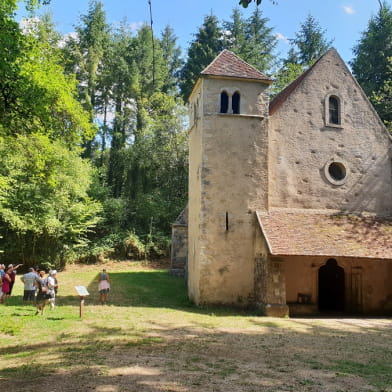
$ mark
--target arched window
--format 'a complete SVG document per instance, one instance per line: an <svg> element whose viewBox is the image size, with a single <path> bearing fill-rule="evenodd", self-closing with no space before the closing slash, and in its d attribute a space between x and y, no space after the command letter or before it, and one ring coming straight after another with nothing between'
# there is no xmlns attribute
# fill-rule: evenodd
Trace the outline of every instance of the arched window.
<svg viewBox="0 0 392 392"><path fill-rule="evenodd" d="M340 110L340 103L339 99L335 96L330 96L329 99L328 103L329 115L329 123L332 124L338 125L341 123L340 118L341 117Z"/></svg>
<svg viewBox="0 0 392 392"><path fill-rule="evenodd" d="M232 113L235 114L240 114L240 96L239 92L235 92L232 97Z"/></svg>
<svg viewBox="0 0 392 392"><path fill-rule="evenodd" d="M220 113L226 113L228 112L229 100L228 94L224 91L221 93L220 108Z"/></svg>

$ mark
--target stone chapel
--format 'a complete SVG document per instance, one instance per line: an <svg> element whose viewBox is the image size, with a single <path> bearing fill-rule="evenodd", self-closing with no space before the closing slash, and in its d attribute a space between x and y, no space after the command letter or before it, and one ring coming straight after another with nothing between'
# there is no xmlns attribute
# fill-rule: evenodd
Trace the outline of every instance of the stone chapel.
<svg viewBox="0 0 392 392"><path fill-rule="evenodd" d="M331 49L310 68L269 102L268 88L273 81L228 50L223 51L201 73L189 98L190 118L189 143L189 204L173 226L172 267L186 263L189 298L197 304L224 304L245 307L257 307L262 315L279 316L309 314L321 312L338 312L360 314L392 314L392 151L391 137L359 85L335 49Z"/></svg>

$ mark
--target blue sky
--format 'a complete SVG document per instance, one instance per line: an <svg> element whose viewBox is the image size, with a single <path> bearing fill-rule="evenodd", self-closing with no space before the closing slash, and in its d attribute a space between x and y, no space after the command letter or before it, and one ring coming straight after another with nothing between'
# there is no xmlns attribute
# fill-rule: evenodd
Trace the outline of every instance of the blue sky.
<svg viewBox="0 0 392 392"><path fill-rule="evenodd" d="M270 19L269 25L279 37L278 55L284 56L289 47L287 38L292 38L309 13L313 15L323 28L327 30L326 34L329 39L334 39L333 45L338 51L346 62L353 58L352 49L360 37L360 33L366 29L369 18L377 13L379 5L377 0L281 0L275 5L269 0L263 0L261 6L264 16ZM184 52L203 21L204 16L212 12L221 20L229 20L233 8L238 5L238 0L151 0L154 24L154 34L158 35L168 23L172 27ZM126 19L128 23L137 28L141 23L149 21L149 11L148 0L102 0L109 23L116 23ZM72 32L81 15L86 14L88 7L88 0L51 0L51 5L43 7L42 10L50 10L57 25L57 29L63 33ZM247 9L243 9L244 16L248 17L256 5L252 4Z"/></svg>

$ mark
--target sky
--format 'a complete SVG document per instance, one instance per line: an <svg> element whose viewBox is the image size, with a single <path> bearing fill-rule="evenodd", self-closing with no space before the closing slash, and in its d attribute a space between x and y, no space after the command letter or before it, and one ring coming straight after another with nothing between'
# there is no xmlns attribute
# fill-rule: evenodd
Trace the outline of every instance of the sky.
<svg viewBox="0 0 392 392"><path fill-rule="evenodd" d="M347 63L353 58L352 49L360 38L362 32L366 30L369 19L379 11L379 1L373 0L277 0L277 4L273 4L271 0L263 0L260 6L263 12L263 16L269 19L268 27L272 27L279 40L276 54L280 58L285 56L289 47L288 39L293 37L310 13L326 31L326 38L334 40L333 45ZM159 36L167 24L171 25L185 56L187 48L202 24L204 17L212 12L220 21L229 20L233 10L238 4L238 0L151 0L153 19L153 25L154 35ZM136 30L144 21L149 23L150 13L148 0L101 0L107 15L107 21L113 25L125 20ZM80 16L87 13L89 0L51 0L51 5L42 7L40 11L50 11L57 28L63 34L74 32L74 27L80 20ZM244 17L249 17L256 6L253 2L246 10L241 8ZM392 0L386 0L389 5Z"/></svg>

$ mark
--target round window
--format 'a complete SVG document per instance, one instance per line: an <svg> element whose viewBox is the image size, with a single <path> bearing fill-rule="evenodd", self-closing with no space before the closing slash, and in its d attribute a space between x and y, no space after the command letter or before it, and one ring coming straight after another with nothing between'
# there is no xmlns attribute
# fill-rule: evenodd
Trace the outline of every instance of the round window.
<svg viewBox="0 0 392 392"><path fill-rule="evenodd" d="M345 165L341 162L339 162L332 160L325 165L324 171L325 175L329 182L335 185L340 185L344 184L347 176L347 171Z"/></svg>
<svg viewBox="0 0 392 392"><path fill-rule="evenodd" d="M328 168L328 171L331 177L336 181L342 181L346 176L346 170L344 166L344 165L339 162L334 162L330 164Z"/></svg>

